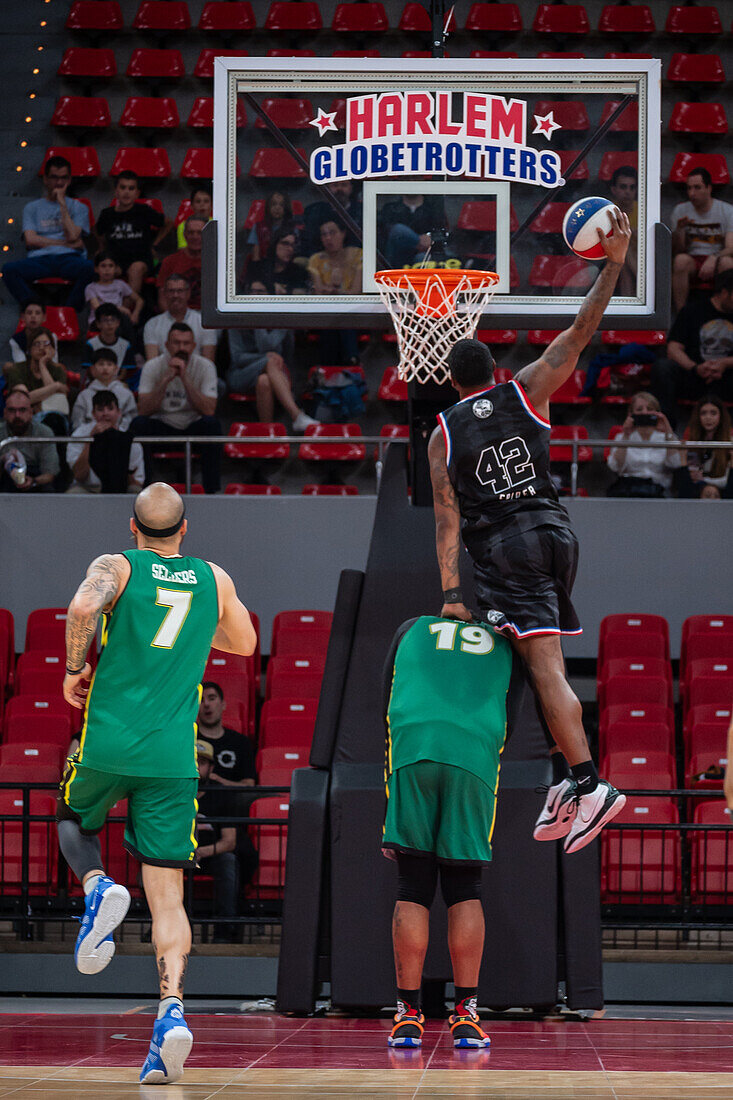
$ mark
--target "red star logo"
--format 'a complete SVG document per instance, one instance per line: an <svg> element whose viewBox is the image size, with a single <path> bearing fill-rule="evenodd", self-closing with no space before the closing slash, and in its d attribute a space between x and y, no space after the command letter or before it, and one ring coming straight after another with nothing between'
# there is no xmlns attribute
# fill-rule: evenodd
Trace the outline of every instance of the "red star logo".
<svg viewBox="0 0 733 1100"><path fill-rule="evenodd" d="M335 123L335 112L330 114L325 112L320 108L317 117L310 121L310 125L319 128L319 136L323 137L324 133L331 130L335 131L339 130Z"/></svg>
<svg viewBox="0 0 733 1100"><path fill-rule="evenodd" d="M563 128L554 119L553 111L551 109L546 116L542 116L534 115L535 127L532 134L541 134L551 141L553 131Z"/></svg>

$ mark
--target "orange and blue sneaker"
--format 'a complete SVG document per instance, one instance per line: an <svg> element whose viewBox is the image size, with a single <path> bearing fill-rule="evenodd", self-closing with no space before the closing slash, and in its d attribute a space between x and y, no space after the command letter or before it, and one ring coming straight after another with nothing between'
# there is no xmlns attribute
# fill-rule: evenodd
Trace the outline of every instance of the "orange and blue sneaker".
<svg viewBox="0 0 733 1100"><path fill-rule="evenodd" d="M394 1048L409 1049L421 1047L425 1021L425 1017L419 1010L399 1000L393 1022L394 1026L388 1040L388 1045Z"/></svg>
<svg viewBox="0 0 733 1100"><path fill-rule="evenodd" d="M449 1025L453 1037L454 1047L461 1049L478 1049L488 1047L490 1043L490 1039L482 1029L476 1007L477 1003L476 997L468 997L455 1005L455 1013L449 1017Z"/></svg>

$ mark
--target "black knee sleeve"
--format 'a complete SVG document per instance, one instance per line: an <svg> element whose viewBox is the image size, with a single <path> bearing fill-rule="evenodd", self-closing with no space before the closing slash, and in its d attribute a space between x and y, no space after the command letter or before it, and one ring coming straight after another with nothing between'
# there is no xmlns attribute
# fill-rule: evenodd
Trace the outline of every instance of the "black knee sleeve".
<svg viewBox="0 0 733 1100"><path fill-rule="evenodd" d="M104 869L102 859L100 840L98 835L90 836L82 834L80 828L77 823L69 819L62 819L57 822L59 844L63 855L67 863L81 883L90 871Z"/></svg>
<svg viewBox="0 0 733 1100"><path fill-rule="evenodd" d="M423 856L403 854L397 851L396 858L398 869L398 900L419 904L429 909L434 898L437 882L437 863L434 856L427 854Z"/></svg>
<svg viewBox="0 0 733 1100"><path fill-rule="evenodd" d="M479 899L481 895L482 865L455 865L441 864L440 871L441 891L447 908L462 902Z"/></svg>

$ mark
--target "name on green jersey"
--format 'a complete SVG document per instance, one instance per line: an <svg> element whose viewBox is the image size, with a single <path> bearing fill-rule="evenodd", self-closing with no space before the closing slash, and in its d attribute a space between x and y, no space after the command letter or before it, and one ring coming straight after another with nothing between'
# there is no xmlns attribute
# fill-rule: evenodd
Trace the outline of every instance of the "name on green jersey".
<svg viewBox="0 0 733 1100"><path fill-rule="evenodd" d="M175 583L194 584L198 583L195 571L191 570L183 570L176 572L172 572L164 565L157 563L152 563L152 576L157 579Z"/></svg>

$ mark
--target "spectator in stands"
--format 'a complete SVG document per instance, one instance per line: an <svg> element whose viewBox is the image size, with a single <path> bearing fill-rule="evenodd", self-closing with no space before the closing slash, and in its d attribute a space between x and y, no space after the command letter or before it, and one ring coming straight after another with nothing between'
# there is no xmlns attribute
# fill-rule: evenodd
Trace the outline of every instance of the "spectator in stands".
<svg viewBox="0 0 733 1100"><path fill-rule="evenodd" d="M247 265L251 283L256 281L273 287L276 294L304 293L307 289L308 277L305 268L293 260L297 244L296 230L291 226L283 226L273 234L271 251L267 259Z"/></svg>
<svg viewBox="0 0 733 1100"><path fill-rule="evenodd" d="M48 329L40 328L28 344L28 359L15 365L5 372L9 391L20 384L28 390L35 415L49 426L54 434L65 435L68 429L67 419L69 412L67 374L65 367L54 360L54 344L52 335Z"/></svg>
<svg viewBox="0 0 733 1100"><path fill-rule="evenodd" d="M289 225L293 220L291 200L284 192L275 191L266 199L263 217L253 225L247 242L251 246L250 261L257 262L268 256L274 232L285 225Z"/></svg>
<svg viewBox="0 0 733 1100"><path fill-rule="evenodd" d="M424 259L432 244L431 233L448 228L441 196L426 196L414 194L400 196L392 201L386 202L378 212L378 223L380 246L390 268L401 268L408 264Z"/></svg>
<svg viewBox="0 0 733 1100"><path fill-rule="evenodd" d="M231 924L237 915L237 902L239 890L239 867L236 854L237 830L235 826L226 824L226 820L238 816L238 810L233 801L231 794L213 785L210 780L214 764L214 752L210 742L197 739L196 748L199 776L199 787L197 795L198 812L196 824L197 846L197 866L203 873L214 878L213 915L215 920L229 923L219 925L214 934L214 942L230 942L235 932Z"/></svg>
<svg viewBox="0 0 733 1100"><path fill-rule="evenodd" d="M638 246L637 237L638 215L638 172L633 166L621 166L614 171L610 184L611 195L618 208L628 215L632 233L627 255L617 285L616 294L635 295L638 264Z"/></svg>
<svg viewBox="0 0 733 1100"><path fill-rule="evenodd" d="M673 448L653 448L643 446L648 442L676 441L677 437L673 433L666 416L661 412L659 403L653 394L641 391L635 395L630 402L628 414L623 424L622 438L639 444L633 447L612 447L607 460L609 468L619 476L607 491L607 495L613 497L661 497L668 494L672 481L672 471L680 466L680 450Z"/></svg>
<svg viewBox="0 0 733 1100"><path fill-rule="evenodd" d="M100 243L100 247L110 252L119 266L124 277L136 294L142 295L144 279L152 272L154 263L153 252L168 230L169 224L163 213L154 209L141 199L139 177L132 171L126 170L119 173L116 179L113 204L103 209L96 223L95 231Z"/></svg>
<svg viewBox="0 0 733 1100"><path fill-rule="evenodd" d="M686 498L718 499L731 496L730 473L733 451L703 448L689 448L683 452L677 482L678 496ZM726 405L713 395L706 395L693 407L688 425L683 435L683 440L727 442L732 440L731 421Z"/></svg>
<svg viewBox="0 0 733 1100"><path fill-rule="evenodd" d="M170 325L163 353L148 360L143 367L138 392L139 415L131 422L130 431L135 436L222 435L221 421L215 416L218 391L216 369L211 361L196 353L194 332L188 324L176 321ZM207 493L217 493L220 486L220 445L200 445L203 487ZM146 447L146 483L151 480L151 458Z"/></svg>
<svg viewBox="0 0 733 1100"><path fill-rule="evenodd" d="M110 348L101 348L93 353L90 369L91 383L78 394L72 413L72 428L90 427L93 421L93 401L98 392L110 392L115 396L119 413L119 429L126 432L137 413L137 405L133 393L119 378L119 369L115 352Z"/></svg>
<svg viewBox="0 0 733 1100"><path fill-rule="evenodd" d="M650 389L657 396L668 419L674 425L676 421L678 399L695 400L710 392L728 402L733 400L733 298L733 269L716 274L713 294L710 299L690 302L681 309L670 329L667 346L667 357L657 361L652 367Z"/></svg>
<svg viewBox="0 0 733 1100"><path fill-rule="evenodd" d="M101 251L96 254L94 262L96 281L89 283L85 290L85 297L90 306L89 319L89 327L96 327L96 312L103 303L113 303L123 315L127 317L133 326L138 324L144 302L140 294L136 293L126 281L117 277L117 265L110 252Z"/></svg>
<svg viewBox="0 0 733 1100"><path fill-rule="evenodd" d="M66 453L66 459L75 480L67 491L72 493L89 492L138 492L142 489L144 477L144 460L141 444L133 442L130 433L122 429L120 409L116 394L110 390L96 390L91 401L92 420L81 424L72 434L77 437L94 436L94 442L68 443Z"/></svg>
<svg viewBox="0 0 733 1100"><path fill-rule="evenodd" d="M93 277L93 266L86 254L83 235L90 232L88 207L66 194L72 178L70 161L60 156L52 156L45 162L43 178L44 197L26 204L23 211L22 226L23 238L29 254L25 259L7 262L3 268L3 280L8 291L23 307L34 295L31 284L38 279L50 277L68 280L72 285L67 297L67 304L81 310L84 304L84 288Z"/></svg>
<svg viewBox="0 0 733 1100"><path fill-rule="evenodd" d="M211 744L213 751L213 761L209 779L225 787L245 788L256 784L255 757L250 738L222 724L222 717L226 707L223 690L217 682L205 681L202 685L202 693L197 722L199 739Z"/></svg>
<svg viewBox="0 0 733 1100"><path fill-rule="evenodd" d="M168 277L172 275L181 275L188 281L190 288L189 306L196 311L201 309L201 270L202 236L205 220L196 215L191 215L186 219L184 231L187 246L164 258L160 266L156 279L158 290L158 301L160 310L164 311L167 307L164 288Z"/></svg>
<svg viewBox="0 0 733 1100"><path fill-rule="evenodd" d="M294 432L300 432L316 421L299 408L294 398L291 381L286 364L288 360L292 361L294 342L292 331L285 329L230 329L228 333L230 353L230 364L227 374L227 384L230 392L244 394L254 391L258 420L268 422L274 420L276 400L280 403L291 418ZM263 292L255 289L263 284L253 283L249 293Z"/></svg>
<svg viewBox="0 0 733 1100"><path fill-rule="evenodd" d="M4 411L4 419L0 424L0 441L14 436L22 439L17 448L26 460L26 479L20 486L11 478L5 466L5 460L0 468L0 492L52 492L54 479L59 473L60 466L56 446L33 443L34 438L53 438L53 433L49 427L33 419L33 408L26 387L20 386L11 390L6 400Z"/></svg>
<svg viewBox="0 0 733 1100"><path fill-rule="evenodd" d="M711 282L720 273L733 267L733 205L712 197L712 179L707 169L699 167L691 169L686 182L688 201L676 205L672 212L670 224L672 229L673 265L672 283L673 303L676 310L681 310L687 301L691 280L696 276L700 282Z"/></svg>
<svg viewBox="0 0 733 1100"><path fill-rule="evenodd" d="M85 345L82 354L82 367L89 372L95 352L103 348L113 351L119 366L119 376L135 392L139 381L140 370L137 366L130 341L120 335L122 316L116 306L111 303L102 303L96 312L98 333L90 338Z"/></svg>
<svg viewBox="0 0 733 1100"><path fill-rule="evenodd" d="M346 229L330 215L320 226L320 234L323 250L312 255L308 264L308 270L314 292L320 294L356 294L362 291L362 249L345 245ZM356 331L351 329L321 330L319 334L319 361L325 365L358 365L358 347Z"/></svg>
<svg viewBox="0 0 733 1100"><path fill-rule="evenodd" d="M146 361L163 354L170 327L177 322L186 324L193 331L197 353L213 362L215 355L217 335L215 331L203 328L199 311L189 308L191 289L188 279L181 275L171 275L165 281L163 292L166 311L151 318L144 327L143 338Z"/></svg>
<svg viewBox="0 0 733 1100"><path fill-rule="evenodd" d="M299 249L299 255L310 256L321 248L320 226L330 218L338 217L338 211L326 200L319 200L306 206L304 212L304 222ZM361 227L363 215L361 202L355 193L353 180L337 180L328 186L328 191L338 199L358 226ZM347 228L345 242L346 246L361 247L362 240Z"/></svg>
<svg viewBox="0 0 733 1100"><path fill-rule="evenodd" d="M213 213L212 189L209 183L198 183L192 190L190 196L190 215L202 219L205 223L212 219ZM176 227L176 246L180 249L187 247L185 235L185 220Z"/></svg>
<svg viewBox="0 0 733 1100"><path fill-rule="evenodd" d="M15 333L9 340L12 362L5 364L5 371L15 363L25 362L27 355L28 343L41 328L46 328L46 308L39 298L32 298L27 303L20 316L23 323L23 328ZM54 348L54 358L58 360L58 343L56 335L52 333Z"/></svg>

